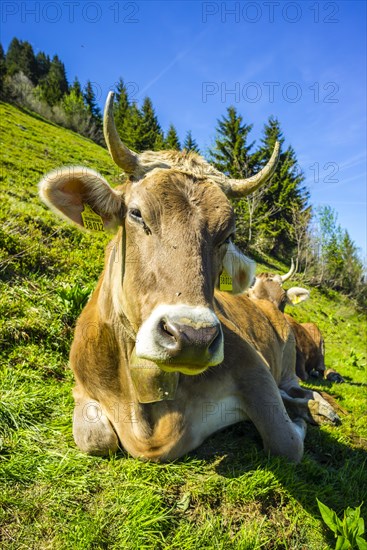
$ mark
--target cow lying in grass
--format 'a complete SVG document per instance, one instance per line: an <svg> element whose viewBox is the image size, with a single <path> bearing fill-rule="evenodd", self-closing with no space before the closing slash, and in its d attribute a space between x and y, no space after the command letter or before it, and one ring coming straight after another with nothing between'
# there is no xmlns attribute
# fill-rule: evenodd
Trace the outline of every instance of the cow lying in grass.
<svg viewBox="0 0 367 550"><path fill-rule="evenodd" d="M295 273L295 269L293 261L290 271L284 275L280 275L269 273L262 273L256 276L255 282L249 290L248 293L252 299L260 299L269 301L273 304L282 312L293 331L296 341L297 354L296 367L296 373L299 378L304 381L308 380L309 376L319 377L320 376L330 381L339 383L344 381L341 375L332 369L325 370L324 351L324 340L320 331L316 324L312 323L299 323L292 317L284 312L286 304L295 305L309 299L310 295L309 291L303 288L297 287L293 287L287 290L283 289L282 284L287 280Z"/></svg>
<svg viewBox="0 0 367 550"><path fill-rule="evenodd" d="M337 422L338 418L332 407L316 392L300 388L295 372L296 350L293 333L281 312L270 303L263 301L258 305L242 293L253 279L253 263L234 246L232 238L235 228L234 212L227 197L239 198L252 192L271 177L278 159L279 143L265 168L247 180L236 180L225 177L195 153L166 151L137 154L127 148L120 140L113 121L113 97L110 93L105 109L104 122L105 136L112 158L130 177L123 186L113 189L102 176L87 168L77 167L64 168L46 175L40 184L41 198L55 211L78 226L117 229L116 235L106 250L104 271L92 296L78 320L70 356L70 363L75 375L73 433L76 443L82 451L103 456L122 447L135 457L158 461L175 459L196 448L211 434L233 423L247 419L251 419L260 433L265 451L297 461L302 459L306 420Z"/></svg>

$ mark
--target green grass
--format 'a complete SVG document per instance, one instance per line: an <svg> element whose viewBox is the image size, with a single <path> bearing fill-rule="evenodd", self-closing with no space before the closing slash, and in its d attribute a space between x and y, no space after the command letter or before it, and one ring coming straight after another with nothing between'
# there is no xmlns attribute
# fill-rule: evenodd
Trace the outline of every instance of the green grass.
<svg viewBox="0 0 367 550"><path fill-rule="evenodd" d="M350 300L336 293L311 289L312 299L291 311L300 321L317 321L326 339L326 363L340 372L347 380L342 386L317 381L311 387L328 391L346 412L339 427L308 428L303 462L298 465L264 455L257 432L250 423L239 424L211 437L196 451L174 463L162 465L143 463L122 453L107 459L89 457L80 453L74 445L71 432L73 379L67 363L75 318L102 269L106 237L84 234L60 221L41 204L37 196L37 184L44 172L65 164L83 164L98 170L113 183L119 182L119 176L106 151L84 138L6 104L0 104L1 146L3 153L1 175L0 298L0 546L9 549L188 549L325 549L333 546L333 535L321 521L316 497L340 514L348 506L355 508L363 501L362 514L366 515L367 495L367 434L366 317L356 311ZM296 279L291 285L303 285ZM284 272L288 266L277 266Z"/></svg>

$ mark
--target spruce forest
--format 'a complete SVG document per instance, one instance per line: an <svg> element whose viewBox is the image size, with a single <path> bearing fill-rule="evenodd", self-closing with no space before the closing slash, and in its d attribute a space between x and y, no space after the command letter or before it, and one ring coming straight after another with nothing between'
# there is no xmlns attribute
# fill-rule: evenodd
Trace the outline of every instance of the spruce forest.
<svg viewBox="0 0 367 550"><path fill-rule="evenodd" d="M339 226L335 211L328 205L314 209L309 203L309 192L303 184L305 178L298 165L296 153L290 144L286 147L280 121L275 117L270 117L264 127L261 142L258 146L251 139L252 123L247 123L235 107L229 106L211 133L215 136L214 146L208 151L201 152L189 128L182 144L173 123L165 132L161 127L151 99L147 96L140 107L130 99L124 80L120 77L115 88L115 120L121 139L128 147L137 152L166 149L192 150L202 154L219 170L227 175L237 178L250 176L264 166L270 157L275 141L280 141L282 147L280 159L276 173L267 186L235 204L237 219L237 242L243 250L259 260L264 255L274 256L289 263L292 257L298 261L298 271L303 274L304 280L313 285L330 287L354 297L361 305L366 304L367 296L364 266L357 248L346 230ZM65 66L56 54L52 59L42 51L35 55L31 44L14 38L10 44L7 53L0 44L0 94L1 99L29 109L62 126L73 130L103 146L102 115L90 80L83 87L77 78L70 84L67 79Z"/></svg>

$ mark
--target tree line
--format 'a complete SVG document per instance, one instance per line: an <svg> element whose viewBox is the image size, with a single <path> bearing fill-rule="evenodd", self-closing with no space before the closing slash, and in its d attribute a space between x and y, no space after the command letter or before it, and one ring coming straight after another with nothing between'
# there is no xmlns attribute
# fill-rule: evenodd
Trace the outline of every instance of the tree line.
<svg viewBox="0 0 367 550"><path fill-rule="evenodd" d="M305 177L298 165L294 149L290 145L285 149L283 135L279 121L272 115L264 126L260 145L253 153L254 141L249 140L253 124L246 124L234 107L229 107L226 114L217 123L215 145L209 152L209 159L217 169L234 178L248 177L260 170L269 160L276 141L281 143L281 154L275 173L269 182L248 197L235 202L234 207L237 215L238 243L242 249L261 260L265 254L289 261L291 257L296 259L299 271L310 284L334 289L348 294L356 298L361 305L367 306L367 288L366 267L360 257L358 249L347 231L341 227L337 220L337 214L330 206L312 207L309 203L310 194L304 183Z"/></svg>
<svg viewBox="0 0 367 550"><path fill-rule="evenodd" d="M304 184L305 176L299 168L295 151L290 145L286 146L280 123L276 117L271 116L264 127L260 144L256 147L251 138L252 124L246 123L235 107L230 106L217 122L213 146L207 152L206 157L218 170L233 178L249 177L261 169L270 158L275 142L279 141L281 145L280 161L274 174L269 183L248 197L233 203L237 218L237 244L245 251L262 260L269 254L289 262L291 257L297 258L299 270L307 281L313 284L322 285L346 292L363 303L367 302L365 272L358 250L347 232L338 225L335 211L327 206L315 210L309 203L310 194ZM83 88L76 77L71 85L67 79L65 67L57 55L51 58L43 52L35 54L30 43L13 38L5 55L0 43L0 99L26 107L63 126L71 129L105 146L102 128L102 116L91 82L87 81ZM128 89L121 77L115 86L115 119L117 129L123 142L136 152L167 149L201 152L189 129L182 145L173 123L164 133L150 97L146 97L140 107L129 98Z"/></svg>
<svg viewBox="0 0 367 550"><path fill-rule="evenodd" d="M56 54L51 58L43 52L34 53L32 46L29 42L13 38L6 53L0 43L0 97L7 101L12 101L28 108L55 122L86 136L101 145L105 145L102 130L102 114L91 82L87 81L83 89L77 77L71 85L67 79L65 66ZM181 144L175 127L171 123L165 135L160 125L150 98L145 98L140 110L135 102L130 102L127 89L121 78L116 85L117 102L115 115L117 126L123 138L130 147L138 152L145 150L174 149L181 150ZM182 147L199 152L199 149L189 130Z"/></svg>

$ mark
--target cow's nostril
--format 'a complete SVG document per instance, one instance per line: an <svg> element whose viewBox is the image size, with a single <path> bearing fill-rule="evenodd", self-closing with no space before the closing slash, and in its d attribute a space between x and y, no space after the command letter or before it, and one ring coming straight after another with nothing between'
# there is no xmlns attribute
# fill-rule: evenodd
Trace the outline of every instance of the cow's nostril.
<svg viewBox="0 0 367 550"><path fill-rule="evenodd" d="M164 338L166 339L166 338L171 342L177 342L179 335L177 330L175 326L170 323L166 320L162 320L160 323L160 331Z"/></svg>
<svg viewBox="0 0 367 550"><path fill-rule="evenodd" d="M209 347L218 336L220 331L219 330L219 325L211 327L210 327L203 329L202 330L202 335L203 343L206 343Z"/></svg>
<svg viewBox="0 0 367 550"><path fill-rule="evenodd" d="M164 332L168 333L168 334L173 336L171 332L169 331L168 327L169 326L165 323L164 322L162 327Z"/></svg>
<svg viewBox="0 0 367 550"><path fill-rule="evenodd" d="M214 335L212 340L208 348L210 353L214 353L215 348L220 344L222 339L221 337L221 333L219 327L218 328L215 335Z"/></svg>
<svg viewBox="0 0 367 550"><path fill-rule="evenodd" d="M169 331L168 326L166 322L161 322L161 328L163 331L164 332L170 335L171 335L173 334Z"/></svg>

